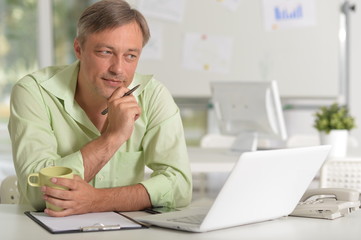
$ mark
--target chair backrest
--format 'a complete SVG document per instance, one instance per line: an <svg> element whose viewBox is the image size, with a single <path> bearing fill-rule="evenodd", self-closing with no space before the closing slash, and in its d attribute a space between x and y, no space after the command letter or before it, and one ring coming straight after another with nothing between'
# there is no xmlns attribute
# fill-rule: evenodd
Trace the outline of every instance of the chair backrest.
<svg viewBox="0 0 361 240"><path fill-rule="evenodd" d="M4 179L1 183L0 192L0 203L3 204L18 204L19 202L19 194L17 186L17 178L14 174L14 176L9 176Z"/></svg>
<svg viewBox="0 0 361 240"><path fill-rule="evenodd" d="M206 134L206 135L202 137L200 145L203 148L227 148L227 149L231 148L231 147L234 142L236 138L234 136L230 136L217 134Z"/></svg>
<svg viewBox="0 0 361 240"><path fill-rule="evenodd" d="M333 159L326 162L321 169L320 182L320 188L344 188L353 189L361 192L361 161L357 158L347 158L338 160Z"/></svg>

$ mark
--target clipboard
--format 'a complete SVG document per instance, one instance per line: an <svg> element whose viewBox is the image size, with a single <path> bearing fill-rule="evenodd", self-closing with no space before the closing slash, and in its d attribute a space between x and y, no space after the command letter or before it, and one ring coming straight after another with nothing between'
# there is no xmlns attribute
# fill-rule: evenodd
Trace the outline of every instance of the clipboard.
<svg viewBox="0 0 361 240"><path fill-rule="evenodd" d="M108 212L90 213L77 215L73 215L64 217L51 217L43 212L27 211L23 213L49 232L53 234L70 233L89 232L104 231L113 231L120 230L133 229L148 228L147 226L129 217L118 212Z"/></svg>

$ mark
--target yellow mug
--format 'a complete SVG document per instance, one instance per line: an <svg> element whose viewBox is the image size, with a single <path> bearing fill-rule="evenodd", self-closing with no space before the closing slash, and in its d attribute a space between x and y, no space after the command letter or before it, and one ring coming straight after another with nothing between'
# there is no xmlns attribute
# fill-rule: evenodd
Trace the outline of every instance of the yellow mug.
<svg viewBox="0 0 361 240"><path fill-rule="evenodd" d="M28 184L33 187L49 186L50 187L58 189L67 190L69 190L67 188L57 185L51 182L51 178L55 177L60 178L65 178L72 179L73 177L73 171L71 168L59 166L52 166L54 167L49 167L41 169L38 173L33 173L28 176ZM50 203L46 202L46 207L55 211L59 211L63 210L63 209Z"/></svg>

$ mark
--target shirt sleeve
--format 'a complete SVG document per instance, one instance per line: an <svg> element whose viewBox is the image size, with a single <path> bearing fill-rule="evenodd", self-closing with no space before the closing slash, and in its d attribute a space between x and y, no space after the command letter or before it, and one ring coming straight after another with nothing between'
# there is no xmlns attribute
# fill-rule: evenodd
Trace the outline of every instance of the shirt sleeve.
<svg viewBox="0 0 361 240"><path fill-rule="evenodd" d="M143 139L143 146L145 153L145 162L148 167L153 170L150 178L142 182L148 192L153 206L178 207L186 206L190 203L192 195L192 181L188 155L185 142L183 127L179 110L169 92L161 85L158 85L152 92L151 96L145 97L148 104L146 111L147 116L149 119L148 129Z"/></svg>
<svg viewBox="0 0 361 240"><path fill-rule="evenodd" d="M27 76L21 80L13 87L11 97L10 108L9 131L11 139L13 152L13 159L18 178L18 186L21 193L21 201L30 203L35 209L40 210L45 209L45 203L39 188L27 185L27 178L30 173L38 172L44 167L57 165L66 166L72 168L78 175L83 176L84 170L80 150L66 156L62 157L57 154L57 142L52 130L50 115L46 106L43 100L43 92L36 82L31 77Z"/></svg>

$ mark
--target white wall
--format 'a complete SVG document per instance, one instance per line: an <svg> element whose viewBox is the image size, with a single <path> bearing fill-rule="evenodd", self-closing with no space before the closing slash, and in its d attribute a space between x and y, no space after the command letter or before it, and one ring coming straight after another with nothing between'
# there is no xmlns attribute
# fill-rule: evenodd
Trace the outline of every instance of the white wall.
<svg viewBox="0 0 361 240"><path fill-rule="evenodd" d="M356 119L357 128L352 131L352 135L358 140L360 146L361 146L361 88L361 0L355 0L351 2L356 4L356 12L351 15L350 22L350 48L351 52L350 63L350 109L351 113ZM360 148L358 148L355 150L361 154Z"/></svg>
<svg viewBox="0 0 361 240"><path fill-rule="evenodd" d="M210 81L263 81L278 80L281 95L285 97L336 97L338 93L338 84L339 72L338 61L339 43L338 39L340 7L340 0L314 0L316 11L316 23L306 27L296 27L274 31L266 31L263 22L264 18L262 0L243 0L235 11L231 11L224 7L218 1L200 0L196 1L186 0L184 16L181 22L170 21L155 17L144 12L150 24L151 32L154 28L154 39L161 39L161 41L152 42L152 37L149 46L159 46L161 58L155 59L147 59L145 50L137 69L143 73L151 73L166 85L172 94L177 97L209 97L211 93L209 85ZM189 45L185 44L192 33L203 34L207 40L197 41ZM198 17L201 9L203 17ZM193 64L194 69L185 63ZM202 39L199 34L197 39ZM218 42L221 38L225 41ZM318 91L321 87L324 91ZM158 29L161 34L157 35Z"/></svg>
<svg viewBox="0 0 361 240"><path fill-rule="evenodd" d="M352 136L350 140L349 153L353 155L361 156L361 0L354 0L349 2L356 5L356 11L350 14L350 27L349 32L350 36L350 57L349 76L350 80L349 91L349 104L351 115L355 117L357 127L350 132ZM297 108L285 111L285 118L289 136L300 135L307 135L315 138L308 138L310 145L318 141L318 132L313 127L315 108L332 103L333 99L306 99L308 98L300 99L285 98L281 100L283 104L294 104L299 106L302 108ZM321 88L317 90L322 93L323 89ZM324 63L320 62L321 66ZM302 106L307 106L303 109Z"/></svg>

